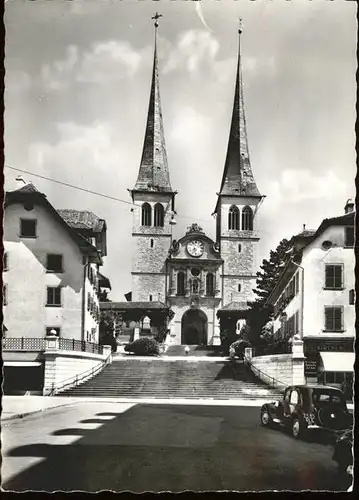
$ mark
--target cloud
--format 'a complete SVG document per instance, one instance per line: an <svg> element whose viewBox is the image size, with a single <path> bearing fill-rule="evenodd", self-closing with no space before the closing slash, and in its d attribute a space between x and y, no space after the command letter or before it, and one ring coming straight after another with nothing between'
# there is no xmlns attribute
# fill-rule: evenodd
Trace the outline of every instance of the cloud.
<svg viewBox="0 0 359 500"><path fill-rule="evenodd" d="M133 77L142 65L141 63L148 64L148 56L149 48L146 47L140 51L136 51L128 41L121 41L111 40L104 42L97 42L92 45L91 49L80 52L77 46L72 45L67 47L64 58L43 66L41 72L42 82L47 89L55 91L65 89L74 83L87 83L104 84L120 80L120 79Z"/></svg>
<svg viewBox="0 0 359 500"><path fill-rule="evenodd" d="M166 63L163 69L163 73L167 73L179 69L183 69L190 73L196 73L203 67L203 63L207 65L214 62L219 49L219 42L211 33L201 30L189 30L179 35L176 46L172 50Z"/></svg>
<svg viewBox="0 0 359 500"><path fill-rule="evenodd" d="M126 177L131 182L131 174L125 167L128 163L125 147L119 143L118 138L108 123L98 121L88 126L83 126L73 122L57 123L58 141L53 144L45 142L37 142L30 145L28 155L33 171L40 172L62 181L81 185L87 188L96 190L99 184L103 184L108 192L108 176L121 174L126 185ZM107 185L105 181L107 177Z"/></svg>
<svg viewBox="0 0 359 500"><path fill-rule="evenodd" d="M286 169L281 172L278 180L267 182L266 192L267 196L266 203L266 210L272 211L282 210L285 204L289 204L293 205L297 203L324 201L329 202L333 197L334 192L336 199L344 199L347 188L347 184L343 181L332 171L328 171L323 175L318 175L307 169Z"/></svg>

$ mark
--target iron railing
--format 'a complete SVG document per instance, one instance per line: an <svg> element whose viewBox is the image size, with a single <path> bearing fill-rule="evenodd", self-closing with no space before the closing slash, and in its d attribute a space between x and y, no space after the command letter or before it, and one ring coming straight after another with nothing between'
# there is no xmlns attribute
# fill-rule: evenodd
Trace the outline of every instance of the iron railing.
<svg viewBox="0 0 359 500"><path fill-rule="evenodd" d="M2 350L7 351L45 351L46 347L46 338L38 338L22 337L14 338L8 337L2 339ZM59 349L64 350L85 352L99 354L103 354L103 346L98 344L80 340L63 338L59 337Z"/></svg>
<svg viewBox="0 0 359 500"><path fill-rule="evenodd" d="M255 376L271 387L276 388L283 390L288 386L288 384L265 373L261 370L253 365L251 359L245 356L244 357L245 361L250 367L250 368Z"/></svg>
<svg viewBox="0 0 359 500"><path fill-rule="evenodd" d="M103 354L103 346L95 343L87 342L82 340L62 338L60 336L59 341L59 350L67 350L85 352L97 354Z"/></svg>
<svg viewBox="0 0 359 500"><path fill-rule="evenodd" d="M45 338L40 338L20 337L14 338L8 337L2 339L2 348L5 352L7 350L16 351L20 350L29 351L43 351L46 347L46 343Z"/></svg>
<svg viewBox="0 0 359 500"><path fill-rule="evenodd" d="M112 355L111 351L105 360L103 360L95 366L79 374L77 374L63 381L58 384L52 383L51 389L46 396L53 396L61 392L71 388L76 387L87 381L91 379L105 368L109 362Z"/></svg>

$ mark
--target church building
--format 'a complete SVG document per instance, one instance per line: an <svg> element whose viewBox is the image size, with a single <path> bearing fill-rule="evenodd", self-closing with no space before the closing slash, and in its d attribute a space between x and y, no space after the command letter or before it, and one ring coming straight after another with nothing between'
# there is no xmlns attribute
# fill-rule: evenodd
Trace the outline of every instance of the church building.
<svg viewBox="0 0 359 500"><path fill-rule="evenodd" d="M153 314L169 318L166 327L168 344L220 345L220 330L228 327L236 329L236 322L246 316L247 302L254 299L253 291L256 279L256 255L259 238L256 215L263 198L258 189L252 171L249 154L243 98L240 42L242 30L239 28L239 47L234 100L227 151L225 159L222 179L213 214L216 226L216 241L212 241L194 221L180 240L172 240L172 227L175 222L175 200L177 192L172 188L166 150L160 98L157 46L158 21L155 15L155 45L150 99L141 161L136 182L130 193L134 203L132 235L133 244L132 279L131 302L101 304L117 312L120 320L132 319L142 322L145 316L149 318L152 326L156 328ZM172 311L168 316L165 311Z"/></svg>

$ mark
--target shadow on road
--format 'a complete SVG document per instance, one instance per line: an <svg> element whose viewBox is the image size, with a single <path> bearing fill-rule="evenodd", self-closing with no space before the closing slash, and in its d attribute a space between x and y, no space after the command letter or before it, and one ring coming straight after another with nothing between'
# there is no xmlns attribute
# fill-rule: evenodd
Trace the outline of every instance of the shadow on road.
<svg viewBox="0 0 359 500"><path fill-rule="evenodd" d="M76 490L93 492L105 490L141 492L148 491L212 491L223 490L246 491L281 490L320 490L343 491L349 487L347 478L337 476L335 464L331 460L331 448L319 443L308 443L297 441L280 431L260 427L257 408L165 405L143 405L139 404L122 413L100 412L78 423L99 423L97 429L65 428L54 431L53 436L78 436L78 440L70 444L58 445L43 443L15 447L8 452L5 457L42 457L43 461L29 467L2 484L3 490L67 491ZM101 420L105 416L114 418Z"/></svg>

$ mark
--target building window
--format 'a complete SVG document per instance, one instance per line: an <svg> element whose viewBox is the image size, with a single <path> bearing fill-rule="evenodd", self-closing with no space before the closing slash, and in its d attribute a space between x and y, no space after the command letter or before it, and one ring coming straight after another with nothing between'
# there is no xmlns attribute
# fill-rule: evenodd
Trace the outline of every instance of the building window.
<svg viewBox="0 0 359 500"><path fill-rule="evenodd" d="M298 273L294 275L295 283L295 294L296 296L299 292L299 277Z"/></svg>
<svg viewBox="0 0 359 500"><path fill-rule="evenodd" d="M249 206L245 206L242 211L242 230L253 230L253 214L252 210Z"/></svg>
<svg viewBox="0 0 359 500"><path fill-rule="evenodd" d="M240 243L238 246L238 253L241 253L242 249L242 245Z"/></svg>
<svg viewBox="0 0 359 500"><path fill-rule="evenodd" d="M345 227L345 247L354 247L354 242L355 238L354 233L354 226L348 226L350 227Z"/></svg>
<svg viewBox="0 0 359 500"><path fill-rule="evenodd" d="M150 248L154 248L154 240L152 237L150 240Z"/></svg>
<svg viewBox="0 0 359 500"><path fill-rule="evenodd" d="M46 327L46 334L47 336L52 335L52 330L54 330L55 331L57 336L60 336L61 330L61 328L59 327Z"/></svg>
<svg viewBox="0 0 359 500"><path fill-rule="evenodd" d="M231 230L239 230L239 210L237 206L232 205L229 210L228 219L228 229Z"/></svg>
<svg viewBox="0 0 359 500"><path fill-rule="evenodd" d="M3 306L7 305L8 301L7 300L7 286L5 283L3 286Z"/></svg>
<svg viewBox="0 0 359 500"><path fill-rule="evenodd" d="M47 306L61 306L61 287L47 287Z"/></svg>
<svg viewBox="0 0 359 500"><path fill-rule="evenodd" d="M47 257L47 271L49 272L53 272L62 273L63 271L63 256L59 254L48 254Z"/></svg>
<svg viewBox="0 0 359 500"><path fill-rule="evenodd" d="M152 211L151 207L148 203L144 203L142 206L142 226L151 226L152 222Z"/></svg>
<svg viewBox="0 0 359 500"><path fill-rule="evenodd" d="M206 280L206 295L209 296L213 296L214 294L214 277L213 273L207 273Z"/></svg>
<svg viewBox="0 0 359 500"><path fill-rule="evenodd" d="M325 331L332 332L339 332L343 331L343 306L335 306L333 307L325 307Z"/></svg>
<svg viewBox="0 0 359 500"><path fill-rule="evenodd" d="M177 275L177 295L181 295L181 296L185 295L185 276L184 272L180 271Z"/></svg>
<svg viewBox="0 0 359 500"><path fill-rule="evenodd" d="M3 272L8 271L8 252L4 252L3 259Z"/></svg>
<svg viewBox="0 0 359 500"><path fill-rule="evenodd" d="M240 291L241 293L241 284L239 283L237 288L239 293Z"/></svg>
<svg viewBox="0 0 359 500"><path fill-rule="evenodd" d="M349 305L354 305L355 303L355 291L356 290L352 289L350 290L349 291Z"/></svg>
<svg viewBox="0 0 359 500"><path fill-rule="evenodd" d="M151 295L149 295L149 301L152 302L153 296Z"/></svg>
<svg viewBox="0 0 359 500"><path fill-rule="evenodd" d="M27 238L36 238L36 223L37 223L36 219L20 219L20 237Z"/></svg>
<svg viewBox="0 0 359 500"><path fill-rule="evenodd" d="M343 265L341 264L339 265L326 265L325 270L325 288L332 289L339 289L343 288Z"/></svg>
<svg viewBox="0 0 359 500"><path fill-rule="evenodd" d="M162 204L158 203L157 203L154 208L154 226L157 227L163 227L164 225L164 209Z"/></svg>

